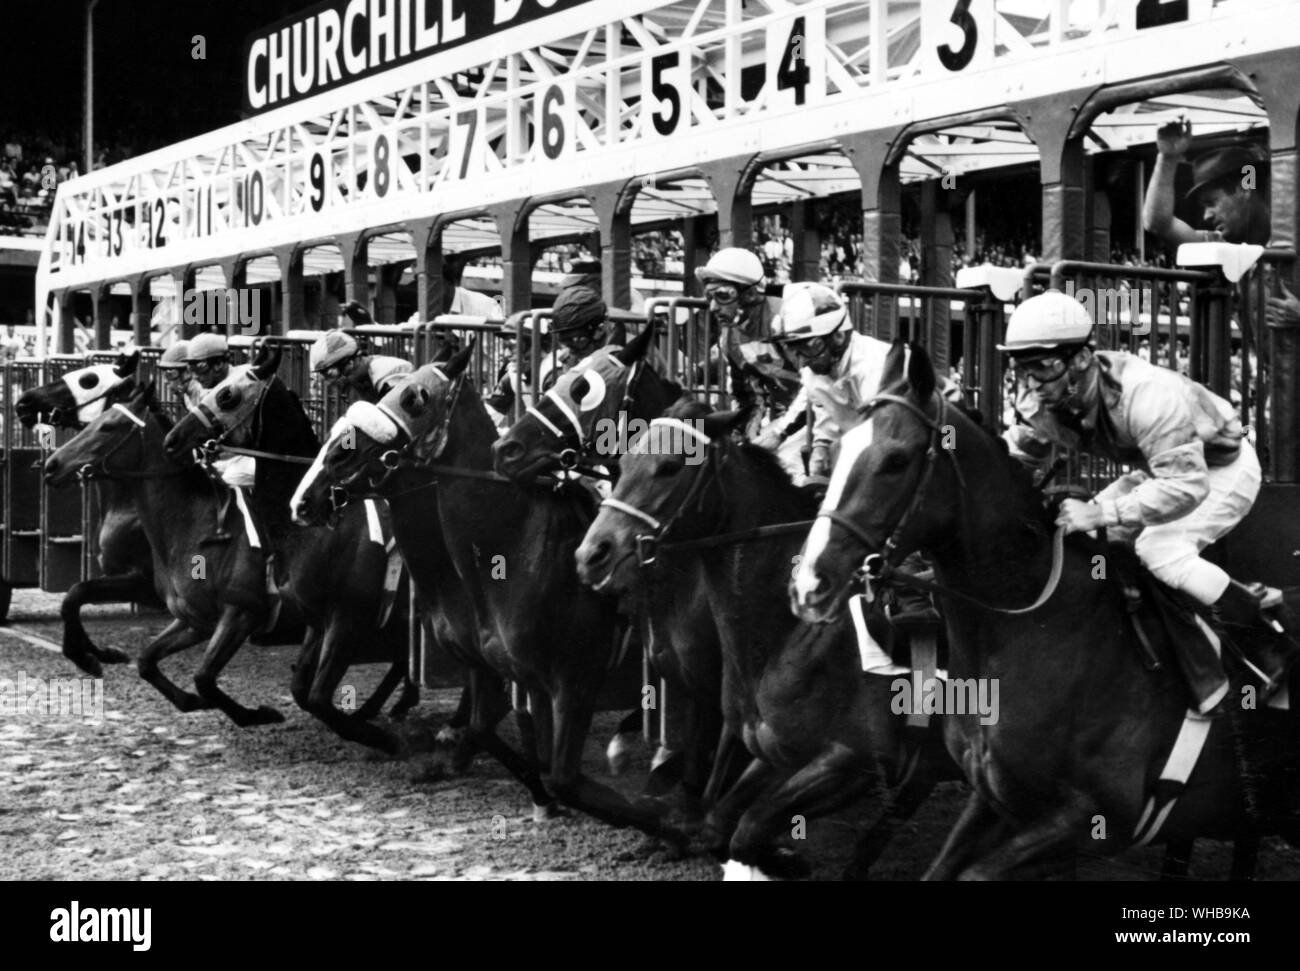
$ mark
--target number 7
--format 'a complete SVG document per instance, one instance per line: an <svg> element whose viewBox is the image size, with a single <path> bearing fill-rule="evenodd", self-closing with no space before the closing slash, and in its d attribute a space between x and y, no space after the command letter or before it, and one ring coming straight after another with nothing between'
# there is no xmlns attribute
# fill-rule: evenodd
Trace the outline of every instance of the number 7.
<svg viewBox="0 0 1300 971"><path fill-rule="evenodd" d="M471 110L459 112L456 117L457 124L469 128L465 138L465 146L462 155L459 177L462 181L468 174L471 157L473 152L478 123L478 110Z"/></svg>

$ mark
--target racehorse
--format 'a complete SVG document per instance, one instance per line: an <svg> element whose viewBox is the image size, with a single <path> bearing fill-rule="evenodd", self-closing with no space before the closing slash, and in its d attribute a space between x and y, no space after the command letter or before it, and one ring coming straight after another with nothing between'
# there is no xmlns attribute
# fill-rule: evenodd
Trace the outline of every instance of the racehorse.
<svg viewBox="0 0 1300 971"><path fill-rule="evenodd" d="M130 489L116 479L101 479L96 482L101 519L99 537L100 563L104 576L76 582L65 594L59 611L64 625L62 648L64 656L93 677L103 677L102 663L121 663L131 660L125 653L114 648L101 648L92 641L81 622L80 609L87 604L133 602L162 607L155 594L151 551L133 503ZM140 358L139 351L120 355L116 364L102 364L71 371L57 380L24 392L15 404L15 416L29 429L42 421L59 428L80 429L114 404L126 400L136 391L136 373Z"/></svg>
<svg viewBox="0 0 1300 971"><path fill-rule="evenodd" d="M492 470L491 446L497 433L478 394L464 373L474 346L470 345L445 364L420 367L376 406L357 402L347 412L353 433L329 443L318 460L322 472L294 498L298 517L320 517L334 486L354 497L371 492L389 500L399 542L420 588L438 591L437 600L457 606L455 649L478 668L492 670L524 686L534 699L539 731L524 734L532 766L539 763L535 739L549 736L550 784L558 800L616 826L631 826L681 842L655 811L628 803L619 793L581 774L582 753L602 684L617 660L616 620L612 602L582 589L569 560L590 517L583 493L568 489L528 495ZM489 750L526 782L518 757L494 735L495 721L475 705L470 738L495 746ZM535 805L550 803L544 789L534 793ZM544 730L548 711L554 728Z"/></svg>
<svg viewBox="0 0 1300 971"><path fill-rule="evenodd" d="M905 720L890 711L890 681L880 676L863 677L852 628L846 623L816 626L799 623L774 591L782 591L816 505L809 492L794 485L776 457L756 445L733 442L729 434L747 418L743 413L711 413L708 407L687 399L654 421L623 459L620 481L577 551L579 574L586 582L621 589L639 583L638 559L647 549L681 547L680 556L696 559L720 635L725 669L723 703L732 730L741 733L753 761L710 813L709 824L728 861L723 872L729 876L746 867L768 874L792 875L802 871L802 862L768 849L796 815L827 814L865 794L906 781L911 785L902 801L914 808L934 786L929 771L912 774L919 753L905 732ZM864 873L906 811L889 813L858 852L853 873ZM688 435L705 447L697 462L682 445Z"/></svg>
<svg viewBox="0 0 1300 971"><path fill-rule="evenodd" d="M1259 833L1262 823L1251 817L1233 741L1249 746L1259 739L1229 736L1254 717L1233 713L1189 728L1209 736L1173 808L1165 792L1149 793L1185 723L1186 692L1166 651L1159 666L1145 664L1121 586L1092 578L1106 548L1081 535L1063 542L1026 471L1010 459L1005 445L936 395L934 371L924 350L913 346L905 377L866 405L867 420L847 434L825 499L789 588L793 610L807 622L827 622L838 616L860 565L886 581L902 557L918 548L932 556L947 629L950 679L996 679L1002 704L992 725L968 713L945 717L946 743L975 790L926 877L979 879L1045 874L1073 864L1080 850L1109 855L1140 840L1189 841L1201 835L1225 839Z"/></svg>
<svg viewBox="0 0 1300 971"><path fill-rule="evenodd" d="M662 414L682 393L679 385L665 378L646 360L655 332L652 324L624 347L604 346L563 376L492 446L496 470L522 484L531 484L538 475L602 464L617 472L630 429ZM731 783L745 764L738 737L722 734L721 690L722 674L718 636L696 558L663 555L643 579L636 606L643 612L654 668L666 680L674 708L683 712L682 734L686 742L685 753L673 753L651 775L670 775L680 760L683 789L690 803L704 795L714 749L724 764L715 790Z"/></svg>
<svg viewBox="0 0 1300 971"><path fill-rule="evenodd" d="M249 710L218 689L217 677L232 653L267 617L261 552L252 548L243 532L225 544L200 544L215 519L217 502L207 478L199 468L178 466L167 459L161 444L172 423L158 405L151 382L138 388L126 402L114 403L45 461L45 481L51 486L67 485L79 477L114 480L133 502L151 549L155 590L175 620L146 647L136 664L140 675L183 712L218 707L241 727L283 721L281 714L266 706ZM159 661L205 640L210 643L194 680L197 694L181 689L161 672Z"/></svg>
<svg viewBox="0 0 1300 971"><path fill-rule="evenodd" d="M309 624L292 680L292 695L298 704L344 738L394 753L400 747L394 734L368 722L400 681L406 686L394 712L398 718L419 698L407 675L408 657L405 586L385 588L388 560L377 510L360 505L344 511L333 528L299 526L290 521L289 500L320 445L299 400L276 374L282 356L278 346L268 345L255 364L238 368L206 394L168 434L163 446L174 462L209 442L232 449L248 448L261 452L248 505L275 568L275 585L280 601ZM334 696L350 665L361 658L363 647L367 655L390 660L389 669L369 701L356 712L344 712L335 705ZM228 644L227 661L239 644Z"/></svg>

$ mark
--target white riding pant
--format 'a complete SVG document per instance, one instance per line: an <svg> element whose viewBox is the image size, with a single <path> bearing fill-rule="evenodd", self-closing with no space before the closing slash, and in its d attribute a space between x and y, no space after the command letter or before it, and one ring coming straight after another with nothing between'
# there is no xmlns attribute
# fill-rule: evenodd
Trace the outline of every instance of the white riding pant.
<svg viewBox="0 0 1300 971"><path fill-rule="evenodd" d="M1235 527L1252 508L1261 486L1261 470L1255 449L1243 440L1238 458L1230 465L1208 469L1209 493L1204 501L1184 517L1165 524L1146 526L1137 535L1135 546L1139 559L1159 580L1186 593L1205 605L1214 604L1229 586L1230 576L1219 567L1201 558L1200 553ZM1136 488L1136 481L1126 484L1126 476L1105 492L1112 498Z"/></svg>

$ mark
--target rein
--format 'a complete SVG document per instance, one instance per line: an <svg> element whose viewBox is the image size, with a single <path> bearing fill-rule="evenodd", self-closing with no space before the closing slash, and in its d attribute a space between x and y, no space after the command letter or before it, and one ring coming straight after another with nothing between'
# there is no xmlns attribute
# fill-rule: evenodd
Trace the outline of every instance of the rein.
<svg viewBox="0 0 1300 971"><path fill-rule="evenodd" d="M162 470L134 469L109 469L107 460L120 449L138 433L143 441L144 430L147 426L147 421L136 415L123 403L115 403L111 407L125 415L130 419L135 427L122 436L96 463L86 463L77 472L78 479L83 480L98 478L129 480L162 479L182 475L185 471L170 464Z"/></svg>
<svg viewBox="0 0 1300 971"><path fill-rule="evenodd" d="M897 543L908 521L921 507L940 452L947 453L957 479L960 493L964 503L966 496L966 482L955 457L949 450L938 447L943 431L942 423L948 406L946 399L939 397L939 417L937 421L932 419L919 407L904 397L882 393L873 399L862 409L865 417L885 405L901 406L914 414L929 429L930 437L926 455L926 466L919 484L908 507L890 534L880 552L867 555L862 568L863 575L883 583L893 583L957 599L983 610L1009 616L1023 615L1036 611L1048 602L1057 590L1063 572L1065 527L1058 527L1054 535L1052 566L1047 582L1033 603L1022 608L1006 608L986 603L976 598L901 570L889 560L897 548ZM841 527L870 548L876 543L862 528L837 510L821 510L818 515Z"/></svg>

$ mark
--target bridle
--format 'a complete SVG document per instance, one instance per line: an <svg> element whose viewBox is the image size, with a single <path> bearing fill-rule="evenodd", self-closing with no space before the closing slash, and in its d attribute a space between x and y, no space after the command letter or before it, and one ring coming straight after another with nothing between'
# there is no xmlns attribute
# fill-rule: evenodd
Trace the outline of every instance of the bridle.
<svg viewBox="0 0 1300 971"><path fill-rule="evenodd" d="M270 452L227 444L226 439L238 429L254 421L260 422L270 381L258 378L260 389L251 417L228 429L214 412L202 401L188 406L189 412L214 435L195 448L204 464L210 466L221 453L264 459L292 464L311 465L314 459L304 456Z"/></svg>
<svg viewBox="0 0 1300 971"><path fill-rule="evenodd" d="M584 431L580 417L560 397L553 386L542 396L553 404L571 425L571 430L563 429L549 418L535 405L528 406L525 413L532 417L563 446L570 442L576 443L552 454L561 470L606 479L613 478L610 473L598 469L588 462L594 445L594 438ZM621 369L629 369L618 413L618 440L622 441L626 426L627 416L634 405L636 385L644 372L644 359L639 359L629 366L612 354L609 359Z"/></svg>
<svg viewBox="0 0 1300 971"><path fill-rule="evenodd" d="M95 462L87 463L80 467L76 473L79 482L97 478L112 479L146 479L170 477L180 475L182 470L169 465L165 470L133 469L109 469L108 460L138 434L143 445L144 431L148 424L146 420L138 416L123 403L114 403L111 408L127 416L133 426L124 434Z"/></svg>
<svg viewBox="0 0 1300 971"><path fill-rule="evenodd" d="M601 505L621 513L649 527L652 532L635 535L635 553L642 568L655 564L660 545L681 517L695 504L702 505L705 489L715 483L724 507L727 500L720 478L728 458L726 450L716 447L712 438L680 419L660 417L651 421L647 430L657 427L675 428L694 437L708 449L709 457L706 467L691 484L682 500L672 514L663 522L650 514L627 502L611 497L602 500Z"/></svg>
<svg viewBox="0 0 1300 971"><path fill-rule="evenodd" d="M929 431L925 468L911 501L878 553L868 554L856 577L867 578L883 583L893 583L955 598L981 609L1005 615L1023 615L1037 610L1052 598L1062 576L1064 555L1064 526L1054 533L1052 566L1047 582L1034 602L1023 608L1005 608L985 603L979 599L901 570L893 560L899 540L911 519L920 509L934 473L939 453L947 453L957 480L963 515L968 503L968 493L963 473L952 451L941 446L949 402L940 394L938 420L931 419L924 410L905 397L883 393L870 400L860 411L866 419L883 406L893 405L902 407L913 413ZM847 516L835 510L821 509L817 518L825 518L847 531L871 549L876 541Z"/></svg>
<svg viewBox="0 0 1300 971"><path fill-rule="evenodd" d="M940 453L947 454L957 479L963 505L966 500L966 484L960 468L950 450L941 447L944 420L950 406L946 399L939 395L939 411L937 420L930 418L923 409L904 397L890 394L880 394L871 399L861 410L864 420L869 420L874 412L889 404L902 407L914 414L929 431L925 464L919 484L913 493L912 499L878 553L869 554L863 564L868 576L879 577L884 570L894 568L898 564L889 562L897 549L899 540L910 521L920 509L933 476ZM875 539L849 517L834 509L822 508L816 518L826 518L846 531L862 542L870 549L876 545Z"/></svg>

